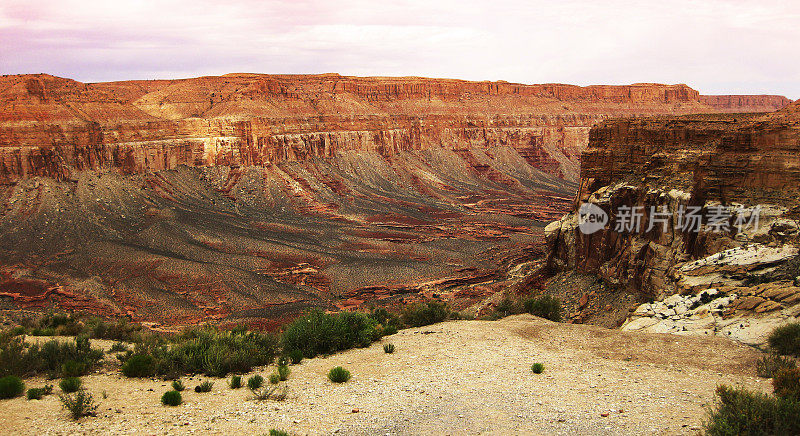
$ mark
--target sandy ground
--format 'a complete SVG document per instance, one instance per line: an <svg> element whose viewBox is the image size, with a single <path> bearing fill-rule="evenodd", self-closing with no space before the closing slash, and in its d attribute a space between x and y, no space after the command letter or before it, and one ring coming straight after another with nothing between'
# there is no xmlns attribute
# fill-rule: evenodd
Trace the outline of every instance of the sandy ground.
<svg viewBox="0 0 800 436"><path fill-rule="evenodd" d="M296 434L432 434L645 435L699 434L704 416L703 405L711 402L715 386L723 382L769 392L770 381L754 377L756 351L721 338L705 338L623 332L584 325L557 324L522 314L497 321L456 321L402 331L383 340L397 345L395 354L384 354L381 343L327 357L307 360L293 367L288 381L289 397L284 402L254 400L247 389L231 390L225 380L216 380L212 393L196 393L192 390L202 378L185 379L184 404L175 408L160 405L160 397L169 387L168 381L125 379L113 370L84 377L85 386L100 403L99 414L73 423L62 409L56 394L34 402L21 398L0 402L0 425L5 433L27 434L265 434L274 427ZM326 371L340 364L354 373L350 382L338 385L327 381ZM535 376L529 368L534 361L546 364L545 373ZM28 386L41 386L45 379L28 379ZM267 376L273 368L263 368L259 373Z"/></svg>

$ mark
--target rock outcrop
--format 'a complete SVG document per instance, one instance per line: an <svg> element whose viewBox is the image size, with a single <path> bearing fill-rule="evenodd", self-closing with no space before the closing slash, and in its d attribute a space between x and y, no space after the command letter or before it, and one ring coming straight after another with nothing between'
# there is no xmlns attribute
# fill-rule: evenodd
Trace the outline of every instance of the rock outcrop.
<svg viewBox="0 0 800 436"><path fill-rule="evenodd" d="M598 276L608 288L623 288L642 299L660 300L675 294L694 296L712 289L726 304L714 304L729 317L712 329L751 343L764 342L764 328L754 326L752 334L732 331L726 327L731 316L759 317L772 316L772 322L796 315L793 283L800 270L796 270L798 231L797 219L800 212L800 103L795 103L781 111L765 115L701 115L630 119L602 122L590 132L590 147L583 153L580 187L571 213L544 229L550 246L549 264L558 271L576 271ZM626 325L631 329L682 331L680 320L697 314L672 314L659 320L659 311L649 322L640 319ZM578 213L583 203L595 204L609 217L608 224L595 232L587 231ZM587 304L573 308L573 319L586 320L602 310ZM764 297L763 290L752 283L781 282L770 288L778 299ZM653 310L639 307L635 319ZM708 323L704 321L700 331L708 331Z"/></svg>

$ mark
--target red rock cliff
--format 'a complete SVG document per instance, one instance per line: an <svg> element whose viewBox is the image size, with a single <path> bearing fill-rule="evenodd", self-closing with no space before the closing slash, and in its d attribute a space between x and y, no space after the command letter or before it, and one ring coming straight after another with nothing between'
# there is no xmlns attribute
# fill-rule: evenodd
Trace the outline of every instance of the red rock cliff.
<svg viewBox="0 0 800 436"><path fill-rule="evenodd" d="M87 84L43 74L2 76L0 86L0 183L10 183L33 174L67 179L77 169L116 169L125 173L174 168L178 165L255 165L330 156L341 151L367 148L390 154L400 150L438 146L458 149L469 146L511 145L542 171L572 180L576 180L580 154L587 141L589 126L607 117L720 111L687 85L636 84L627 86L578 86L558 84L533 85L420 78L361 78L336 75L280 75L236 74L180 80L131 81ZM752 110L754 102L731 99L725 109L746 105L740 111Z"/></svg>

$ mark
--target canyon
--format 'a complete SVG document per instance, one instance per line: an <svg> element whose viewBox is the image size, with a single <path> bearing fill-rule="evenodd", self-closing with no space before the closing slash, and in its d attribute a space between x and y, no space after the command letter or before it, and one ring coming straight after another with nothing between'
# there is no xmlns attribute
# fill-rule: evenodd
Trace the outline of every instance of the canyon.
<svg viewBox="0 0 800 436"><path fill-rule="evenodd" d="M306 75L232 74L191 79L85 83L44 74L0 76L0 291L2 308L30 310L73 309L155 323L190 324L208 320L257 322L269 327L309 307L350 308L367 304L398 305L429 298L445 298L458 309L472 307L529 275L548 253L542 243L546 232L550 238L550 264L593 273L613 260L642 256L611 236L584 241L560 225L557 237L544 226L570 211L576 201L620 180L666 180L677 189L707 191L719 199L740 201L755 193L766 198L793 186L792 151L782 146L792 130L774 124L792 108L764 116L739 112L772 112L791 103L781 96L706 96L685 85L639 84L620 86L531 85L406 77L349 77L336 74ZM666 273L646 262L644 267L616 269L602 276L650 291L667 283ZM691 257L712 254L704 241L694 241L685 250ZM739 168L756 150L770 150L750 167ZM707 165L707 173L692 173L696 161ZM577 321L593 319L585 313L572 317Z"/></svg>

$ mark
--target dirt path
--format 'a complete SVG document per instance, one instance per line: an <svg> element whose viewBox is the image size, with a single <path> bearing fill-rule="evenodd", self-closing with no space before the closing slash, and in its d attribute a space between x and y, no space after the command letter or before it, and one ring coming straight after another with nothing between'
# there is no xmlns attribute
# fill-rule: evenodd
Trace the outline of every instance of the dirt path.
<svg viewBox="0 0 800 436"><path fill-rule="evenodd" d="M253 401L247 389L230 390L224 380L217 380L211 394L191 391L200 378L186 379L185 404L172 408L160 406L160 397L170 384L161 381L124 379L118 374L98 374L85 377L86 388L100 401L100 415L74 423L68 419L55 394L37 402L19 398L0 402L0 427L18 434L265 434L274 427L296 434L484 434L591 435L696 434L702 425L703 404L710 402L716 384L741 384L754 389L770 391L770 381L756 378L753 370L757 352L724 339L629 333L583 325L557 324L524 315L496 321L457 321L403 331L383 340L397 345L395 354L385 354L380 343L325 358L309 359L294 367L288 383L290 396L285 402ZM353 380L337 386L326 379L327 370L340 364L353 372ZM535 376L529 368L534 361L546 364L545 373ZM30 379L28 386L40 386L45 380ZM266 376L272 371L268 367L260 372Z"/></svg>

